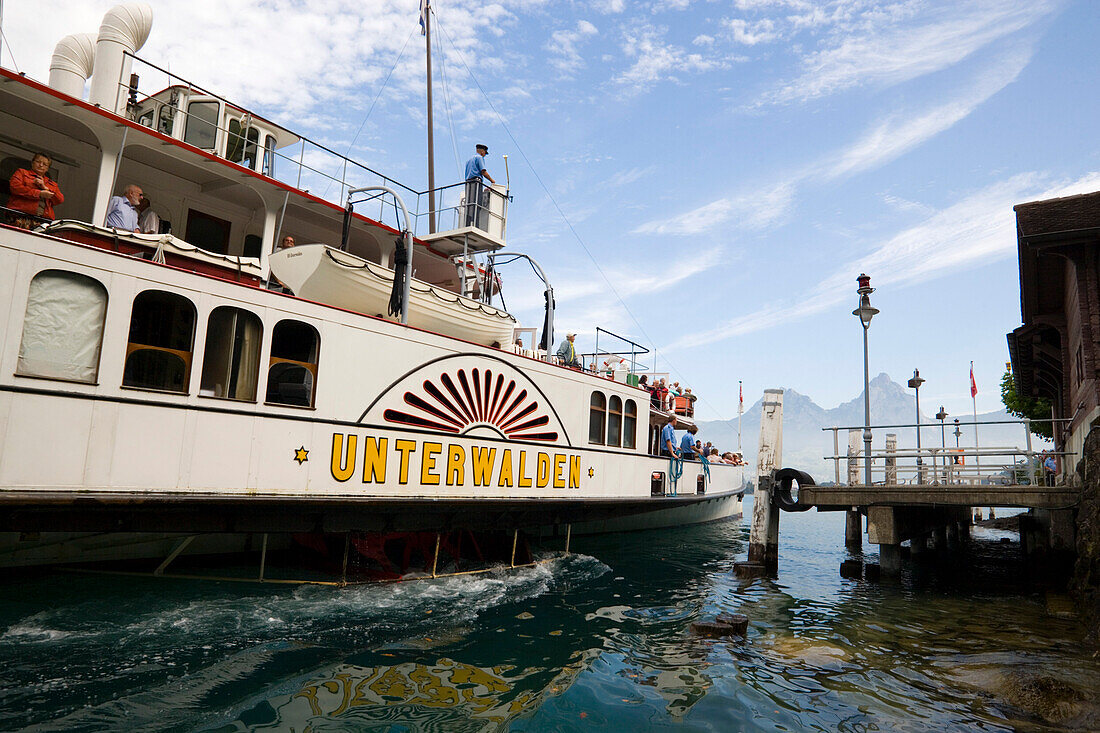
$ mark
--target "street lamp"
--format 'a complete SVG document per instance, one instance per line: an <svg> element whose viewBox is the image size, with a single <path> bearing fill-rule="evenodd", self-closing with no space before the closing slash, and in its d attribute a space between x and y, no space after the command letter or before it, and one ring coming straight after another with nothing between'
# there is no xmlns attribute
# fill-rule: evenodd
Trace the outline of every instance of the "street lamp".
<svg viewBox="0 0 1100 733"><path fill-rule="evenodd" d="M960 422L959 418L955 418L953 422L955 426L954 435L956 439L956 448L959 449L959 440L961 435Z"/></svg>
<svg viewBox="0 0 1100 733"><path fill-rule="evenodd" d="M917 457L916 461L918 482L923 483L921 447L920 421L919 398L919 388L926 380L920 377L918 369L914 369L913 377L908 380L908 387L915 389L916 413L916 435Z"/></svg>
<svg viewBox="0 0 1100 733"><path fill-rule="evenodd" d="M865 473L865 485L870 487L872 483L871 460L871 450L872 436L870 424L869 377L868 344L868 331L872 319L880 311L870 305L869 295L875 290L870 285L870 277L865 274L860 274L857 279L858 284L859 306L852 313L860 319L863 330L864 363L865 383L865 423L863 433Z"/></svg>
<svg viewBox="0 0 1100 733"><path fill-rule="evenodd" d="M935 418L941 421L941 450L944 461L944 466L943 471L946 476L947 470L947 459L945 449L945 420L948 415L945 411L944 407L941 405L939 411L935 416Z"/></svg>

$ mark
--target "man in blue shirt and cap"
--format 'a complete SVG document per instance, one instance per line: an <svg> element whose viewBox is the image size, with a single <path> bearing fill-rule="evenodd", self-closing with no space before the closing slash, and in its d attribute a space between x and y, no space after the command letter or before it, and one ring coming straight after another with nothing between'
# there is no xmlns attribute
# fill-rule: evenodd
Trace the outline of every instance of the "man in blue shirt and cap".
<svg viewBox="0 0 1100 733"><path fill-rule="evenodd" d="M484 160L489 151L487 146L483 144L476 144L476 154L467 161L465 169L466 186L465 191L466 207L465 226L477 226L479 210L482 204L483 179L487 179L495 185L496 182L486 169Z"/></svg>
<svg viewBox="0 0 1100 733"><path fill-rule="evenodd" d="M660 445L660 454L667 457L677 455L677 450L675 446L675 435L676 419L675 415L670 415L666 423L661 430Z"/></svg>

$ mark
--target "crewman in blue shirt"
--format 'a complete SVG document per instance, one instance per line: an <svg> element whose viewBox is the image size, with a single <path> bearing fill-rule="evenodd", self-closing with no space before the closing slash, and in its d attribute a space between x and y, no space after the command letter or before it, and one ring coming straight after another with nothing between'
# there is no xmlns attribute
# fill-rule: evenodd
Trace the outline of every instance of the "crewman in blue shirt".
<svg viewBox="0 0 1100 733"><path fill-rule="evenodd" d="M698 430L697 426L692 425L684 435L681 440L680 449L681 458L685 460L696 458L696 454L694 437Z"/></svg>
<svg viewBox="0 0 1100 733"><path fill-rule="evenodd" d="M676 419L675 415L670 415L667 422L663 427L661 431L660 446L660 455L670 457L678 454L675 444L676 439L675 434Z"/></svg>
<svg viewBox="0 0 1100 733"><path fill-rule="evenodd" d="M489 151L487 146L483 144L476 144L476 154L467 161L465 168L465 176L466 184L465 193L466 207L465 226L478 226L478 216L482 201L483 179L488 179L492 184L497 183L485 168L485 157Z"/></svg>

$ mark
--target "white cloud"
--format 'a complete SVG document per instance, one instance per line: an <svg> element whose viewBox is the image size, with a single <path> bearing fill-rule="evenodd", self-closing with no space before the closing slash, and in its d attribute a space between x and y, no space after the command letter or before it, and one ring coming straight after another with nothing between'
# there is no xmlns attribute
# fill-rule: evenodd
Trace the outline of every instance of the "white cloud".
<svg viewBox="0 0 1100 733"><path fill-rule="evenodd" d="M625 6L624 4L624 0L598 0L593 3L593 8L599 12L606 14L615 14L623 12Z"/></svg>
<svg viewBox="0 0 1100 733"><path fill-rule="evenodd" d="M750 46L770 42L777 39L780 35L774 22L768 18L753 23L740 18L725 20L724 24L730 31L733 41L737 43Z"/></svg>
<svg viewBox="0 0 1100 733"><path fill-rule="evenodd" d="M795 187L791 181L784 181L764 190L753 190L710 202L685 213L651 221L636 227L632 232L637 234L690 236L730 224L736 228L750 230L762 230L783 218L789 211L793 202Z"/></svg>
<svg viewBox="0 0 1100 733"><path fill-rule="evenodd" d="M802 60L803 74L764 97L764 101L776 103L808 100L862 85L889 86L955 65L981 48L1031 25L1054 9L1060 0L1038 0L1024 4L1011 0L972 0L939 5L920 15L921 6L902 4L882 7L874 6L861 13L836 22L836 32L829 35L824 47L806 54Z"/></svg>
<svg viewBox="0 0 1100 733"><path fill-rule="evenodd" d="M1038 174L1021 174L989 186L930 216L922 223L903 230L872 249L865 255L847 263L809 289L805 297L795 303L773 303L725 322L712 329L683 336L660 351L695 347L778 326L836 306L850 297L850 285L855 273L870 272L877 286L917 284L971 267L1014 255L1017 245L1013 205L1020 203L1100 190L1100 172L1091 172L1075 180L1050 183Z"/></svg>
<svg viewBox="0 0 1100 733"><path fill-rule="evenodd" d="M561 71L567 74L571 74L584 66L584 61L577 47L583 39L599 34L597 28L587 20L579 20L575 29L554 31L545 47L551 53L551 63Z"/></svg>
<svg viewBox="0 0 1100 733"><path fill-rule="evenodd" d="M711 70L718 66L719 62L697 53L690 53L663 40L663 32L651 26L639 25L624 32L622 48L627 58L634 59L630 68L618 75L614 81L629 91L640 92L661 81L677 80L679 74Z"/></svg>
<svg viewBox="0 0 1100 733"><path fill-rule="evenodd" d="M1031 59L1031 49L1019 48L999 56L977 78L952 100L916 114L895 114L881 121L859 139L826 164L825 177L831 179L873 168L895 159L970 115L975 109L1016 79Z"/></svg>

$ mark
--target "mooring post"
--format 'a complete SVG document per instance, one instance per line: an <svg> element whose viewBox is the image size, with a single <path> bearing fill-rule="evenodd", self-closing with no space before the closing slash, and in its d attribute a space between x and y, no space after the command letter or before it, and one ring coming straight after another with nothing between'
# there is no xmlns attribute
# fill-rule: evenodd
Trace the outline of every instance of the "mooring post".
<svg viewBox="0 0 1100 733"><path fill-rule="evenodd" d="M848 436L847 463L847 481L849 486L857 485L861 483L860 478L860 462L859 460L861 452L861 431L857 429L850 429Z"/></svg>
<svg viewBox="0 0 1100 733"><path fill-rule="evenodd" d="M891 486L897 485L897 466L896 462L897 440L897 435L888 433L885 437L885 446L886 456L884 460L885 484Z"/></svg>
<svg viewBox="0 0 1100 733"><path fill-rule="evenodd" d="M569 554L570 550L571 536L571 524L567 524L567 532L565 544L565 553Z"/></svg>
<svg viewBox="0 0 1100 733"><path fill-rule="evenodd" d="M738 574L744 576L758 574L760 569L767 573L774 572L778 566L778 546L779 508L772 501L773 478L782 461L782 421L783 389L767 389L763 395L760 438L757 460L757 484L753 501L753 517L751 522L748 561L744 570L739 569Z"/></svg>
<svg viewBox="0 0 1100 733"><path fill-rule="evenodd" d="M862 547L862 514L858 508L853 508L846 511L845 530L845 547L850 550L859 551Z"/></svg>

